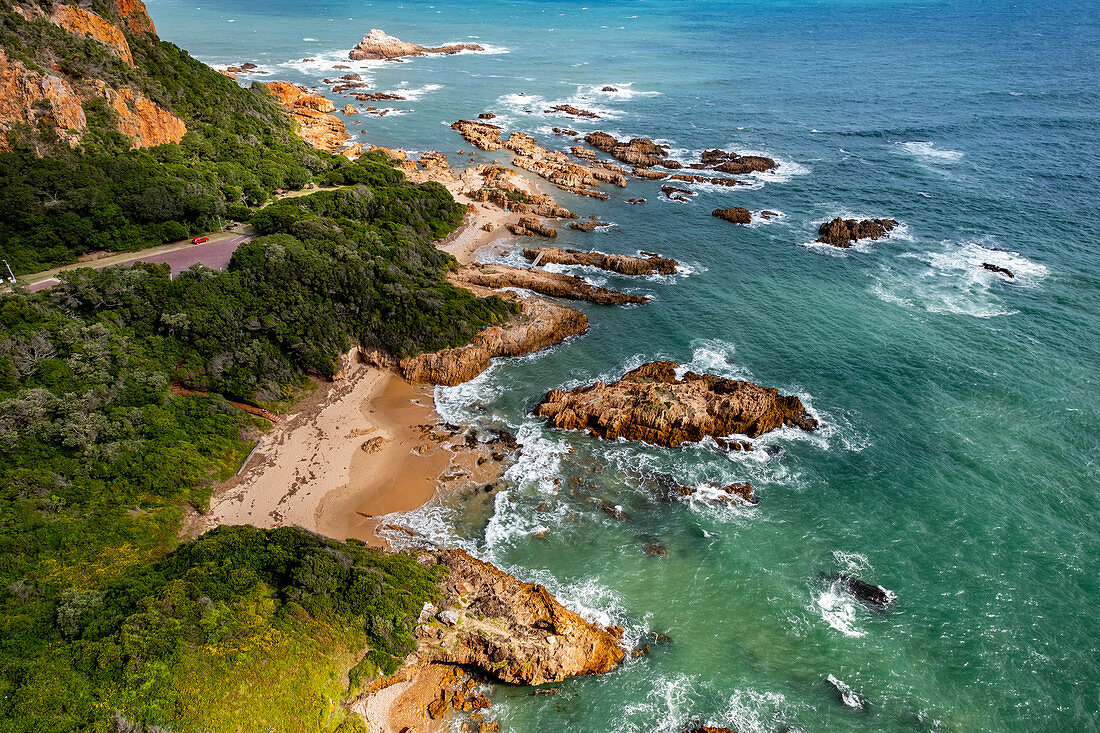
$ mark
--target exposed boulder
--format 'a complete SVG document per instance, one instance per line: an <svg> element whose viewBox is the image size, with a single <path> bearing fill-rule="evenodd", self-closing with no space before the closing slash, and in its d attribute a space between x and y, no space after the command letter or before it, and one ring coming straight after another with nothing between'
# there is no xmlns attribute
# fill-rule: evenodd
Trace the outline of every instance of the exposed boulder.
<svg viewBox="0 0 1100 733"><path fill-rule="evenodd" d="M696 195L696 191L666 185L661 187L662 193L671 200L682 202L689 202L690 198Z"/></svg>
<svg viewBox="0 0 1100 733"><path fill-rule="evenodd" d="M737 224L744 225L751 223L751 212L747 209L743 207L730 207L732 208L717 209L712 212L712 216Z"/></svg>
<svg viewBox="0 0 1100 733"><path fill-rule="evenodd" d="M612 86L605 86L600 90L603 92L616 92L619 90L618 89Z"/></svg>
<svg viewBox="0 0 1100 733"><path fill-rule="evenodd" d="M774 170L777 166L776 162L769 157L752 155L742 155L715 149L702 152L700 163L689 166L695 169L711 168L720 172L736 175Z"/></svg>
<svg viewBox="0 0 1100 733"><path fill-rule="evenodd" d="M379 29L372 29L349 53L349 58L353 60L386 60L411 56L420 56L428 54L453 54L465 50L482 51L483 47L470 43L454 44L440 47L430 48L417 44L405 42L387 34Z"/></svg>
<svg viewBox="0 0 1100 733"><path fill-rule="evenodd" d="M664 172L652 170L647 168L635 167L631 173L637 177L649 180L659 180L667 178L669 174Z"/></svg>
<svg viewBox="0 0 1100 733"><path fill-rule="evenodd" d="M666 158L669 148L664 145L660 145L647 138L634 138L628 141L620 141L607 133L595 132L585 136L585 142L591 146L606 153L619 160L632 166L645 168L660 165L667 167L679 167L679 164Z"/></svg>
<svg viewBox="0 0 1100 733"><path fill-rule="evenodd" d="M540 263L589 266L626 275L667 274L676 274L678 261L653 255L643 257L597 252L581 252L573 249L565 250L558 248L541 247L539 248L524 248L523 253L525 258L532 261L538 259Z"/></svg>
<svg viewBox="0 0 1100 733"><path fill-rule="evenodd" d="M598 221L589 219L589 220L571 222L569 226L573 229L589 233L597 229L611 226L611 223Z"/></svg>
<svg viewBox="0 0 1100 733"><path fill-rule="evenodd" d="M549 391L536 407L533 413L546 419L555 427L568 430L586 430L596 436L611 440L622 438L673 447L708 436L717 437L740 433L754 437L787 425L810 431L817 429L818 422L807 411L797 396L779 394L777 390L714 375L686 372L681 380L676 377L677 363L660 361L646 364L625 374L619 381L608 385L600 382L566 391L557 389Z"/></svg>
<svg viewBox="0 0 1100 733"><path fill-rule="evenodd" d="M873 585L851 575L843 573L837 573L826 576L827 579L838 584L856 599L878 611L884 611L894 599L894 595L880 586Z"/></svg>
<svg viewBox="0 0 1100 733"><path fill-rule="evenodd" d="M531 217L521 217L518 222L509 225L509 230L518 236L539 236L549 238L556 238L558 234L556 230L538 219Z"/></svg>
<svg viewBox="0 0 1100 733"><path fill-rule="evenodd" d="M828 244L840 248L849 248L853 242L862 239L876 240L886 237L888 233L898 225L898 221L891 219L867 219L863 220L847 219L838 217L820 225L818 242Z"/></svg>

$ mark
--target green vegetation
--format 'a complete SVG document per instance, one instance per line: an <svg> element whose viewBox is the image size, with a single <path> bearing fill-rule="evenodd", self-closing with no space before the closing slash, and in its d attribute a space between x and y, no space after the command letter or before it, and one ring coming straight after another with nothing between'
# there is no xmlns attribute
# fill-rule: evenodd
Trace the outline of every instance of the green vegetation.
<svg viewBox="0 0 1100 733"><path fill-rule="evenodd" d="M424 602L436 597L435 571L406 555L385 555L356 542L339 543L295 529L219 528L193 541L180 540L187 514L205 510L213 482L233 475L264 425L225 399L275 406L294 398L310 375L332 376L350 345L378 346L400 356L467 343L481 328L511 316L516 308L500 298L480 299L447 283L445 273L454 260L430 244L460 223L464 211L438 184L411 185L380 153L354 161L314 151L293 134L289 120L262 89L244 90L167 43L125 31L138 68L121 63L101 44L69 34L41 20L26 21L6 7L0 11L0 43L8 57L79 84L97 80L138 91L185 120L189 131L181 142L138 151L116 130L114 108L94 98L83 107L90 127L78 149L61 142L47 115L36 127L15 130L0 158L0 249L18 272L41 270L93 249L130 250L190 235L228 218L250 219L261 236L239 247L225 273L197 267L173 279L165 265L68 271L51 291L0 295L0 731L361 730L339 703L379 672L392 672L412 646L411 627ZM299 188L311 181L344 186L258 208L276 188ZM212 396L173 396L173 383ZM93 0L91 9L111 18L111 3Z"/></svg>
<svg viewBox="0 0 1100 733"><path fill-rule="evenodd" d="M409 557L381 555L359 544L330 542L296 530L222 529L180 546L178 538L186 510L204 510L211 480L230 476L251 447L259 423L220 396L265 403L285 402L309 374L332 376L341 353L354 343L382 347L400 356L465 343L486 325L511 316L515 307L498 298L479 299L448 284L444 275L454 260L430 244L460 223L463 209L437 184L411 185L380 156L367 156L341 171L346 188L280 201L254 214L261 236L238 248L225 272L196 267L172 280L166 265L67 271L53 290L0 296L0 558L0 730L104 730L129 724L171 724L173 729L330 730L343 723L339 700L378 671L391 671L409 647L410 621L436 590L429 571ZM170 396L173 381L215 396Z"/></svg>
<svg viewBox="0 0 1100 733"><path fill-rule="evenodd" d="M14 131L9 137L10 152L0 153L0 250L17 273L29 273L74 261L79 255L92 250L129 251L187 237L219 226L226 219L247 220L255 207L269 200L275 189L299 189L314 180L339 180L338 170L352 165L343 157L314 150L294 134L290 119L263 88L245 89L202 64L177 47L148 35L125 32L137 67L133 69L113 55L104 44L66 32L42 19L27 21L9 8L0 9L0 44L8 56L47 74L57 68L78 88L98 79L115 88L130 87L185 121L188 131L180 143L129 151L130 140L115 128L116 111L102 99L93 98L83 106L89 129L76 149L61 141L47 116L35 127ZM93 9L110 18L110 9L97 2Z"/></svg>

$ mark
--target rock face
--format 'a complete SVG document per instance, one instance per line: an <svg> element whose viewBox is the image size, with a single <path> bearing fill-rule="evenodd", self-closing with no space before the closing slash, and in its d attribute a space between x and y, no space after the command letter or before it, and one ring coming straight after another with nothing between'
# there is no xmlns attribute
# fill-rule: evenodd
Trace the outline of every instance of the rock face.
<svg viewBox="0 0 1100 733"><path fill-rule="evenodd" d="M482 330L470 345L403 359L399 365L403 377L410 382L422 382L453 386L473 379L490 365L491 358L501 356L521 356L559 343L569 337L583 333L588 329L588 318L579 311L539 298L524 298L511 293L499 294L521 302L522 313L506 326L494 326Z"/></svg>
<svg viewBox="0 0 1100 733"><path fill-rule="evenodd" d="M717 209L712 212L712 216L737 224L744 225L751 223L751 213L748 209L741 207L730 207L732 208Z"/></svg>
<svg viewBox="0 0 1100 733"><path fill-rule="evenodd" d="M48 75L29 69L21 62L9 59L0 49L0 149L5 149L7 144L6 132L19 123L35 125L42 120L52 123L61 139L71 145L78 144L88 124L82 106L83 102L99 97L104 99L119 113L118 130L131 137L131 148L148 147L170 142L178 142L186 132L186 126L180 119L139 93L126 87L116 90L97 80L80 83L59 75Z"/></svg>
<svg viewBox="0 0 1100 733"><path fill-rule="evenodd" d="M898 221L891 219L869 219L865 220L843 219L838 217L820 225L818 242L825 243L840 248L848 248L854 242L860 239L867 239L876 240L886 237L888 233L898 225Z"/></svg>
<svg viewBox="0 0 1100 733"><path fill-rule="evenodd" d="M91 37L110 47L117 56L133 68L134 63L130 48L122 31L105 19L94 13L73 5L56 4L50 16L50 22L74 34Z"/></svg>
<svg viewBox="0 0 1100 733"><path fill-rule="evenodd" d="M483 47L470 43L456 44L432 48L402 41L392 36L379 29L372 29L349 53L349 58L353 60L385 60L411 56L420 56L428 54L453 54L465 50L482 51Z"/></svg>
<svg viewBox="0 0 1100 733"><path fill-rule="evenodd" d="M422 659L477 668L505 683L535 685L558 682L575 675L605 673L620 663L626 654L619 641L622 630L616 627L604 628L588 621L558 603L543 586L523 582L489 564L456 549L437 553L438 561L451 571L442 583L445 609L455 612L458 621L452 626L437 625L434 630L436 638L423 639L419 654Z"/></svg>
<svg viewBox="0 0 1100 733"><path fill-rule="evenodd" d="M548 420L554 427L570 430L586 430L599 437L612 440L621 437L674 448L688 441L698 441L707 436L717 437L743 433L751 438L788 425L812 432L818 425L796 396L780 395L777 390L713 375L688 372L679 380L676 376L677 363L667 362L650 362L629 372L613 384L597 383L568 391L550 390L534 410L535 414Z"/></svg>
<svg viewBox="0 0 1100 733"><path fill-rule="evenodd" d="M472 285L496 290L513 287L526 289L548 296L587 301L603 305L643 304L649 301L647 297L632 295L591 285L581 278L537 269L531 270L493 264L477 264L456 271L450 278L455 285L464 286Z"/></svg>
<svg viewBox="0 0 1100 733"><path fill-rule="evenodd" d="M339 152L351 137L347 132L344 122L331 113L335 110L335 105L322 95L310 93L306 88L283 81L273 81L268 83L254 82L267 88L277 102L289 110L298 127L300 136L316 148L332 152Z"/></svg>
<svg viewBox="0 0 1100 733"><path fill-rule="evenodd" d="M581 252L576 249L545 248L524 248L523 255L528 261L538 259L540 263L548 263L589 266L626 275L676 274L678 264L676 260L664 258L654 254L642 257L596 252Z"/></svg>

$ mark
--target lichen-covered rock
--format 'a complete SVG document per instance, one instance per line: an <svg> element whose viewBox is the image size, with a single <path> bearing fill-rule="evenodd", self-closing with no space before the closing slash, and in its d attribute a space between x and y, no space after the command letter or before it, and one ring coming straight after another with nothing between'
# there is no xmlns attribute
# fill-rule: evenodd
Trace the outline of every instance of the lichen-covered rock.
<svg viewBox="0 0 1100 733"><path fill-rule="evenodd" d="M860 239L869 239L874 240L885 238L889 232L897 226L898 222L892 219L874 219L858 220L838 217L820 225L818 242L825 243L840 248L848 248L854 242Z"/></svg>
<svg viewBox="0 0 1100 733"><path fill-rule="evenodd" d="M642 256L633 256L617 254L607 254L600 252L581 252L576 250L545 247L538 248L524 248L523 253L525 258L532 261L538 259L540 263L551 263L569 265L589 266L626 275L673 274L677 272L678 261L653 254Z"/></svg>
<svg viewBox="0 0 1100 733"><path fill-rule="evenodd" d="M740 433L754 437L787 425L810 431L816 429L817 421L807 411L797 396L779 394L777 390L742 381L707 374L685 373L681 380L676 377L677 364L673 362L651 362L629 372L617 382L610 384L599 382L565 392L557 389L548 392L534 410L536 415L546 418L554 427L570 430L586 430L599 437L612 440L622 438L673 447L708 436L717 437Z"/></svg>

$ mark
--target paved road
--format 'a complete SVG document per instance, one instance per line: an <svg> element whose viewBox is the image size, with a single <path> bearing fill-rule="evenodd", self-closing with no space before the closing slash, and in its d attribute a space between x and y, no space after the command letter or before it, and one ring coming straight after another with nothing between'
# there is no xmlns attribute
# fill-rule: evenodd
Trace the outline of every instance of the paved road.
<svg viewBox="0 0 1100 733"><path fill-rule="evenodd" d="M252 239L252 235L236 235L231 237L216 240L171 251L152 254L136 255L132 259L102 264L90 263L86 266L98 269L108 266L132 264L136 262L163 263L170 265L173 277L193 265L200 263L212 268L220 270L227 266L233 253L240 244ZM49 278L29 285L31 292L51 288L59 282L58 278Z"/></svg>

